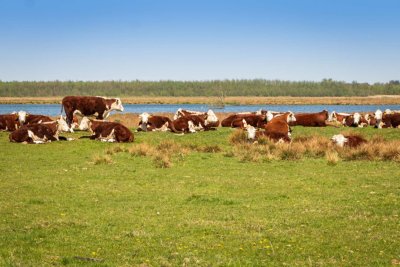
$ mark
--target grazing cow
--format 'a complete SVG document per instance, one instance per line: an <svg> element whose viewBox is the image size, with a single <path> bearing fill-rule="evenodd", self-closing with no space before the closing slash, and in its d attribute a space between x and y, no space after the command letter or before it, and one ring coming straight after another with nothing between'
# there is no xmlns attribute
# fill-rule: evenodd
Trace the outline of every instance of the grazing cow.
<svg viewBox="0 0 400 267"><path fill-rule="evenodd" d="M335 135L331 138L332 142L341 147L347 146L350 147L355 147L359 146L364 143L367 143L367 141L362 137L358 135L349 135L337 134L339 135Z"/></svg>
<svg viewBox="0 0 400 267"><path fill-rule="evenodd" d="M326 122L329 118L329 114L327 110L323 110L323 111L316 113L299 113L295 114L296 121L290 122L289 126L296 126L301 125L299 126L319 127L324 127L326 126Z"/></svg>
<svg viewBox="0 0 400 267"><path fill-rule="evenodd" d="M89 131L93 134L89 138L93 140L99 140L103 142L133 142L134 138L133 134L128 128L121 124L116 122L109 122L98 120L89 120L88 125Z"/></svg>
<svg viewBox="0 0 400 267"><path fill-rule="evenodd" d="M204 124L209 128L213 128L218 127L220 122L214 112L210 109L206 112L202 112L186 110L179 108L174 115L173 119L176 120L181 117L190 116L197 116L201 117L204 121Z"/></svg>
<svg viewBox="0 0 400 267"><path fill-rule="evenodd" d="M18 115L16 114L2 114L4 115L0 115L0 131L13 131L19 128L20 125Z"/></svg>
<svg viewBox="0 0 400 267"><path fill-rule="evenodd" d="M67 96L63 98L61 112L64 108L66 114L67 122L70 127L73 121L73 115L75 114L81 116L94 116L99 120L106 119L113 110L122 112L124 109L121 100L118 98L111 98L88 96Z"/></svg>
<svg viewBox="0 0 400 267"><path fill-rule="evenodd" d="M388 128L392 127L395 128L399 128L400 124L400 113L391 113L389 114L384 114L382 120L382 127L384 128Z"/></svg>
<svg viewBox="0 0 400 267"><path fill-rule="evenodd" d="M55 121L50 122L46 122L39 124L34 124L24 125L20 128L12 132L9 136L10 142L16 142L21 143L23 142L33 144L41 144L53 141L63 140L67 140L67 138L59 136L60 132L69 130L68 125L62 117Z"/></svg>
<svg viewBox="0 0 400 267"><path fill-rule="evenodd" d="M174 127L174 125L170 119L169 118L165 116L161 116L151 115L149 113L145 112L139 115L140 120L138 131L167 131L169 130L173 132L178 132Z"/></svg>
<svg viewBox="0 0 400 267"><path fill-rule="evenodd" d="M276 116L269 122L265 126L265 130L263 131L256 132L256 130L253 126L249 125L246 126L248 134L248 139L256 139L261 136L266 136L271 139L277 142L291 142L291 130L289 124L290 123L296 120L295 116L292 112L288 112L281 115Z"/></svg>

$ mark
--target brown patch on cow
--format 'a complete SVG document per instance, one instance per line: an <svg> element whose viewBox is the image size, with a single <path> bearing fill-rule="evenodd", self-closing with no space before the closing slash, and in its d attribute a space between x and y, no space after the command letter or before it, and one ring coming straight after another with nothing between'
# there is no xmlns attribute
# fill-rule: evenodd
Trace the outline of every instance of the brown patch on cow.
<svg viewBox="0 0 400 267"><path fill-rule="evenodd" d="M290 126L297 126L318 127L325 127L326 125L326 121L328 120L329 114L327 110L323 110L323 111L316 113L295 113L296 121L289 123Z"/></svg>

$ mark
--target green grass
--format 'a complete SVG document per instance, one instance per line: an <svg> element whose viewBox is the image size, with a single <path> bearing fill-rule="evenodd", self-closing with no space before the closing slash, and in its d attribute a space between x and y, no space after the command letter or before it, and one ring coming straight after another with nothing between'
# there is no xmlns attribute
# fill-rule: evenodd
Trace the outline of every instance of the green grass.
<svg viewBox="0 0 400 267"><path fill-rule="evenodd" d="M0 133L0 266L47 266L51 265L84 266L220 266L280 266L284 265L363 266L389 266L393 260L400 259L400 169L400 164L392 161L341 161L332 167L325 158L307 158L293 161L275 160L260 163L240 162L238 158L223 155L231 146L227 140L232 129L219 129L214 131L182 136L166 133L135 133L135 144L113 144L97 142L86 139L42 145L28 145L8 143L8 133ZM218 145L222 151L213 153L191 151L173 160L171 168L157 168L151 157L132 156L127 150L138 143L147 143L153 146L170 139L179 144L189 146ZM329 137L344 129L328 127L323 129L295 127L293 136L317 134ZM381 134L389 140L400 139L399 129L352 129L367 136ZM96 162L96 158L116 149L108 154L112 162ZM76 259L75 256L102 259L104 262L90 262ZM80 137L80 132L69 136Z"/></svg>

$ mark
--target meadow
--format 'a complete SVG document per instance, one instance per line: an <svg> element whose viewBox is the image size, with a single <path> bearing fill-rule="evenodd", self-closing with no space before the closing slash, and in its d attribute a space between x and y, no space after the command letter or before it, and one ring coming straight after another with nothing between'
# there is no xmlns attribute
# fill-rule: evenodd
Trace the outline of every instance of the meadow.
<svg viewBox="0 0 400 267"><path fill-rule="evenodd" d="M265 141L255 144L242 143L242 134L232 129L220 128L216 131L201 132L184 136L161 132L135 133L135 142L130 144L112 144L80 139L69 142L56 142L44 145L27 145L8 142L8 133L0 133L0 266L240 266L384 266L400 264L400 183L400 144L400 129L373 129L313 128L293 127L293 144L277 147ZM374 157L370 151L357 154L347 150L334 150L327 141L330 136L344 131L359 133L372 142L390 145L380 157ZM78 132L67 136L77 138L88 133ZM325 154L328 148L338 155Z"/></svg>

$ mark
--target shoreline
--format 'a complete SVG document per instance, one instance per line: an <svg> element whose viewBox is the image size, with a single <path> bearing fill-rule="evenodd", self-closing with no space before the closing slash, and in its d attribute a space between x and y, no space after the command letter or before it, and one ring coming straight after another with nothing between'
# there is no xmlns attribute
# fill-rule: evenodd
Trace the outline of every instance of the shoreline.
<svg viewBox="0 0 400 267"><path fill-rule="evenodd" d="M378 96L356 97L256 97L242 96L227 97L223 100L225 105L384 105L400 105L400 95L380 95ZM198 104L219 105L220 101L217 97L142 97L120 97L123 103L128 104ZM57 97L0 97L0 104L61 104L62 96Z"/></svg>

